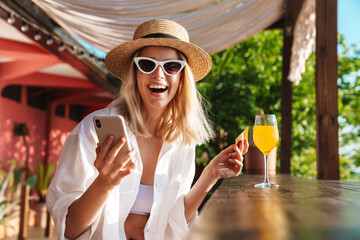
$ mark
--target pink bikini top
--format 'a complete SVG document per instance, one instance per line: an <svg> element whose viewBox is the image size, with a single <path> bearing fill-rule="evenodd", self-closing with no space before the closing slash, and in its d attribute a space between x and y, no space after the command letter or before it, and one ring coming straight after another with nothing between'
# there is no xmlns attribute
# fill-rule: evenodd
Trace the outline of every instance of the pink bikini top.
<svg viewBox="0 0 360 240"><path fill-rule="evenodd" d="M154 191L153 186L140 184L138 193L136 199L132 208L130 212L131 213L139 214L144 215L148 215L150 214L154 199Z"/></svg>

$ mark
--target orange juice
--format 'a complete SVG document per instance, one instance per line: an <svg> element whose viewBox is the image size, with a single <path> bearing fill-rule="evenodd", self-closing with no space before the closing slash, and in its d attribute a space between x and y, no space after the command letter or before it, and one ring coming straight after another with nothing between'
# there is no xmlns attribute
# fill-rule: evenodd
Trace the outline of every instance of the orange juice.
<svg viewBox="0 0 360 240"><path fill-rule="evenodd" d="M279 138L277 126L254 126L253 135L253 140L255 144L264 155L268 155L272 149L276 146Z"/></svg>

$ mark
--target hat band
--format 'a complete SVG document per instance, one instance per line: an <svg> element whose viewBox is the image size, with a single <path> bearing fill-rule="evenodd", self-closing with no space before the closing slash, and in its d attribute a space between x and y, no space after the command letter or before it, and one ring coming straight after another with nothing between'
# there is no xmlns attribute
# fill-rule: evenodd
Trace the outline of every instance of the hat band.
<svg viewBox="0 0 360 240"><path fill-rule="evenodd" d="M178 38L169 34L159 33L151 33L153 34L149 34L142 37L140 38L166 38L173 39L182 40Z"/></svg>

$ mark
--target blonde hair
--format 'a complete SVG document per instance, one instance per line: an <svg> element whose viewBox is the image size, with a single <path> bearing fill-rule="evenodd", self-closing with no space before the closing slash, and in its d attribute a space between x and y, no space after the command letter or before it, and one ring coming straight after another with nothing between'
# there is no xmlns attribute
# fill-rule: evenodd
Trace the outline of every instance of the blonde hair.
<svg viewBox="0 0 360 240"><path fill-rule="evenodd" d="M209 140L215 135L211 124L205 115L203 100L202 96L197 90L192 72L187 62L182 74L183 74L182 80L174 97L166 108L160 121L156 129L157 136L162 137L165 141L170 142L179 141L183 144L194 144L199 145ZM145 137L152 137L146 128L141 113L142 100L137 85L134 62L132 59L127 80L122 82L118 98L111 103L110 106L119 108L119 112L123 116L131 130L137 135ZM186 58L181 54L178 55L186 62Z"/></svg>

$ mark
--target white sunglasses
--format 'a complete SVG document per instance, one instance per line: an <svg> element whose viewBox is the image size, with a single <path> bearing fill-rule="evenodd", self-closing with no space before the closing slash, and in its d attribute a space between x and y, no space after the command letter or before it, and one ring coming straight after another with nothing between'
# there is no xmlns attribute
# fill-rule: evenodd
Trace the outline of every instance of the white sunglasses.
<svg viewBox="0 0 360 240"><path fill-rule="evenodd" d="M165 73L170 76L174 76L178 74L184 67L185 66L185 62L181 60L172 60L158 61L154 59L146 57L136 57L135 56L134 61L136 65L141 72L145 74L150 74L155 71L156 68L160 65Z"/></svg>

